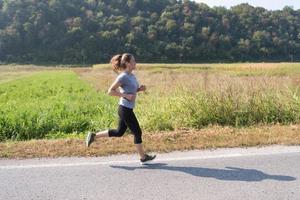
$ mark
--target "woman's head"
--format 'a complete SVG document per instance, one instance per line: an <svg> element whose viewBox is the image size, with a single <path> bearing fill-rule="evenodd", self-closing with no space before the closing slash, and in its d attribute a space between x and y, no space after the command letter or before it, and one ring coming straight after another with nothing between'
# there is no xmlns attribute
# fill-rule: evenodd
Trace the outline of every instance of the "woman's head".
<svg viewBox="0 0 300 200"><path fill-rule="evenodd" d="M110 62L112 65L114 71L118 73L118 72L126 70L131 71L135 69L136 69L136 63L133 55L128 53L123 53L125 54L118 54L112 57L110 61Z"/></svg>

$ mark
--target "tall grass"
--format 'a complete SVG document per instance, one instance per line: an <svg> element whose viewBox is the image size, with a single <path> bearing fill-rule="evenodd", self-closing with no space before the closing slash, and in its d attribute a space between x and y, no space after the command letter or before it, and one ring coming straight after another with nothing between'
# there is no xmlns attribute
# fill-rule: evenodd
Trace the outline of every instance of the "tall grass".
<svg viewBox="0 0 300 200"><path fill-rule="evenodd" d="M299 86L295 80L299 77L290 75L288 76L284 75L278 76L269 72L276 69L283 64L274 66L270 64L266 66L265 74L246 76L239 76L239 74L213 73L210 70L194 72L185 69L182 71L164 70L155 73L151 70L138 70L136 73L140 83L145 84L148 89L147 94L141 94L137 99L136 113L143 129L152 131L161 130L171 130L179 128L200 128L212 124L239 126L237 127L259 124L270 124L279 123L284 124L300 122L300 97ZM110 70L100 69L96 69L90 72L85 72L80 75L85 79L90 82L101 91L105 90L113 80L115 75ZM240 72L249 73L249 66L239 68ZM256 64L255 67L262 71L264 64ZM238 65L231 64L230 67L238 68ZM298 69L297 66L289 65ZM102 84L98 84L100 79ZM220 68L226 65L218 66Z"/></svg>
<svg viewBox="0 0 300 200"><path fill-rule="evenodd" d="M151 85L147 94L138 99L140 105L137 110L138 114L141 119L142 123L144 129L152 130L163 129L173 129L185 127L201 128L210 124L214 124L236 126L248 126L258 124L270 124L279 123L284 124L300 122L300 98L299 85L294 83L294 79L288 76L275 76L271 77L267 76L260 76L244 77L204 73L170 73L156 74L150 77L140 72L140 76L147 84Z"/></svg>
<svg viewBox="0 0 300 200"><path fill-rule="evenodd" d="M250 96L230 90L221 92L210 92L200 91L194 92L181 90L169 96L158 96L160 95L149 96L139 101L141 104L137 111L138 115L141 119L143 128L149 130L157 130L166 129L172 130L178 128L201 128L208 125L213 124L236 126L248 126L258 124L272 124L279 123L283 124L296 123L300 123L300 97L298 91L292 89L285 92L276 92L271 90L254 93Z"/></svg>
<svg viewBox="0 0 300 200"><path fill-rule="evenodd" d="M0 140L10 139L23 140L43 138L50 134L82 132L100 127L104 128L110 126L114 123L115 113L114 103L112 98L96 92L85 82L81 80L71 71L63 71L59 72L41 72L30 77L9 82L0 85Z"/></svg>
<svg viewBox="0 0 300 200"><path fill-rule="evenodd" d="M272 124L276 123L287 124L300 122L300 94L297 76L285 75L279 76L261 75L241 76L218 73L211 73L207 71L175 71L171 70L153 71L147 69L136 72L140 83L147 85L147 93L141 93L138 97L135 111L141 126L143 130L153 131L164 130L172 130L180 128L200 128L212 124L227 125L240 127L258 124ZM0 84L0 141L11 139L22 140L59 137L81 133L91 130L99 130L109 128L114 128L117 124L117 108L118 98L107 96L105 92L116 75L110 70L102 69L77 69L73 71L57 71L39 72L31 76Z"/></svg>

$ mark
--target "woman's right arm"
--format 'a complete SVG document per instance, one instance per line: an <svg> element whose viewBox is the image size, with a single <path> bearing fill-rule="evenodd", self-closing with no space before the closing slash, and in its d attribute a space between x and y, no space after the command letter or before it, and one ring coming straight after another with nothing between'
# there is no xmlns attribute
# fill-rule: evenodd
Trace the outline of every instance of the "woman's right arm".
<svg viewBox="0 0 300 200"><path fill-rule="evenodd" d="M110 87L107 92L108 95L113 96L122 97L128 99L130 101L134 100L135 96L136 95L128 94L124 94L118 91L118 89L121 85L121 84L117 79Z"/></svg>

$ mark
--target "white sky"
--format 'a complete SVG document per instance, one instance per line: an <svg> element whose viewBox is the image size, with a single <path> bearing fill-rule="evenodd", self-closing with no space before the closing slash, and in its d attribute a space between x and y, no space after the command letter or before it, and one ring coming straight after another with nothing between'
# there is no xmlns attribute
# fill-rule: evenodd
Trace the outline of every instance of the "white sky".
<svg viewBox="0 0 300 200"><path fill-rule="evenodd" d="M285 6L292 6L295 10L300 9L300 0L195 0L193 1L205 3L211 7L214 6L224 6L228 8L229 8L232 6L234 6L241 3L247 3L253 6L257 7L257 6L266 8L267 9L272 10L276 10L281 9Z"/></svg>

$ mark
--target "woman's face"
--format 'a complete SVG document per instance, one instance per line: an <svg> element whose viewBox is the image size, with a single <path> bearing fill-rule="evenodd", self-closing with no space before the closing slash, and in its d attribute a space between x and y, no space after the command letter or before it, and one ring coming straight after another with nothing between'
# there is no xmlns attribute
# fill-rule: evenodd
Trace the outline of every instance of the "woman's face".
<svg viewBox="0 0 300 200"><path fill-rule="evenodd" d="M126 63L127 69L132 71L132 70L136 69L136 64L135 59L132 55L132 57L129 63Z"/></svg>

